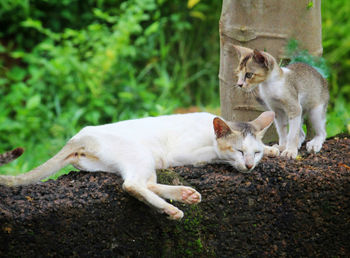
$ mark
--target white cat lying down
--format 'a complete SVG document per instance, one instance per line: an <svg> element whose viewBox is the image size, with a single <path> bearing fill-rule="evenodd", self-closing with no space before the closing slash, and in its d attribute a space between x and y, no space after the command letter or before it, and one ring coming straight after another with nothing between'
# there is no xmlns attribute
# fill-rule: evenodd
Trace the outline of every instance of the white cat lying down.
<svg viewBox="0 0 350 258"><path fill-rule="evenodd" d="M53 174L62 168L70 164L79 169L86 171L102 171L120 174L124 180L123 189L138 199L168 215L170 219L180 219L184 216L182 211L163 199L170 199L190 204L199 203L202 197L197 191L190 187L157 184L155 169L162 169L171 166L194 165L203 163L226 162L230 164L239 171L246 172L250 171L258 164L264 153L273 156L280 154L276 148L265 146L261 140L265 132L274 120L274 113L270 111L263 113L255 120L249 123L233 122L226 122L212 114L206 113L195 113L154 117L131 120L97 126L89 126L84 128L72 138L68 142L58 153L46 162L29 172L18 176L0 176L0 184L12 186L29 184L34 183Z"/></svg>

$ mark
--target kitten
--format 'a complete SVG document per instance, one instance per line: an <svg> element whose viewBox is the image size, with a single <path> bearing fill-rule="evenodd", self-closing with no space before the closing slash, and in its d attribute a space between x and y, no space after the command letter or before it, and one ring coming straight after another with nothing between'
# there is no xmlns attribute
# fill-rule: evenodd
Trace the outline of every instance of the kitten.
<svg viewBox="0 0 350 258"><path fill-rule="evenodd" d="M231 122L226 122L220 118L208 113L195 113L154 117L123 121L99 126L89 126L84 128L72 138L68 142L58 153L46 162L26 174L15 176L0 176L0 184L12 186L30 184L47 177L70 164L81 170L90 171L102 171L120 174L124 180L123 189L138 199L168 215L170 219L179 219L183 218L183 212L163 199L170 199L190 204L201 202L201 196L194 188L183 186L173 186L157 184L155 170L175 166L217 162L226 162L241 171L246 172L250 171L255 167L264 154L275 156L277 149L265 146L261 140L265 132L274 120L274 113L270 111L262 113L256 120L247 123Z"/></svg>
<svg viewBox="0 0 350 258"><path fill-rule="evenodd" d="M284 157L296 158L300 147L305 139L305 134L302 128L304 116L307 116L310 121L315 132L315 137L307 143L306 147L308 152L319 152L326 137L326 112L329 96L327 81L315 69L308 65L303 63L294 63L282 68L278 65L275 58L271 55L265 52L238 46L234 46L238 55L240 60L239 65L236 71L238 78L237 86L241 87L244 91L251 92L258 86L261 99L264 101L268 109L274 111L276 115L275 124L279 138L279 149Z"/></svg>
<svg viewBox="0 0 350 258"><path fill-rule="evenodd" d="M0 166L1 166L8 163L22 155L23 151L24 152L23 148L17 148L11 151L6 152L2 154L0 154Z"/></svg>

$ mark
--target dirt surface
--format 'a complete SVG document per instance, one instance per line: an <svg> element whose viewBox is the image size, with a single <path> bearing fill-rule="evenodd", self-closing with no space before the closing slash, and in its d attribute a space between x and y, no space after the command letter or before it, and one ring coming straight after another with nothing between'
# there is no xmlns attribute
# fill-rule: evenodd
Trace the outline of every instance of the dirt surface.
<svg viewBox="0 0 350 258"><path fill-rule="evenodd" d="M176 203L186 214L181 222L170 221L120 190L122 181L117 175L102 173L73 172L56 180L29 186L12 188L0 186L0 256L15 257L69 256L106 257L263 257L269 256L280 257L350 257L350 139L347 134L327 140L320 154L307 154L303 146L298 160L287 160L282 158L264 159L252 174L243 174L226 165L208 165L201 167L185 166L160 172L159 182L178 183L183 180L197 189L202 195L203 200L199 205L191 206Z"/></svg>

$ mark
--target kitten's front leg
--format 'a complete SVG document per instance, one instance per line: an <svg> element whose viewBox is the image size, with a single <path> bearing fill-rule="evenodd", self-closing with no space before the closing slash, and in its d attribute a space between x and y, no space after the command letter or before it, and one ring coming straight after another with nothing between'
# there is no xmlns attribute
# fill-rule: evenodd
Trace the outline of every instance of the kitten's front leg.
<svg viewBox="0 0 350 258"><path fill-rule="evenodd" d="M278 148L280 152L284 151L286 149L287 141L287 135L288 131L287 130L288 120L286 115L284 111L276 111L275 121L275 125L279 138L279 143L280 144L272 146Z"/></svg>
<svg viewBox="0 0 350 258"><path fill-rule="evenodd" d="M293 118L289 119L289 131L287 139L287 144L286 149L282 152L281 156L282 156L295 159L296 158L298 153L299 137L301 122L301 114Z"/></svg>

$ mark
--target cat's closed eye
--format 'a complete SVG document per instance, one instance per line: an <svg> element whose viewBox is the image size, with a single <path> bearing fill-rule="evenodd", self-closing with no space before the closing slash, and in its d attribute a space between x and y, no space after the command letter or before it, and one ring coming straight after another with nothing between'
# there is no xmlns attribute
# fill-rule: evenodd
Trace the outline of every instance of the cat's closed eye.
<svg viewBox="0 0 350 258"><path fill-rule="evenodd" d="M243 157L244 153L242 150L237 150L239 149L236 150L242 154Z"/></svg>
<svg viewBox="0 0 350 258"><path fill-rule="evenodd" d="M249 72L245 74L245 77L249 79L253 77L254 74Z"/></svg>
<svg viewBox="0 0 350 258"><path fill-rule="evenodd" d="M261 153L261 151L257 151L253 154L257 155Z"/></svg>

